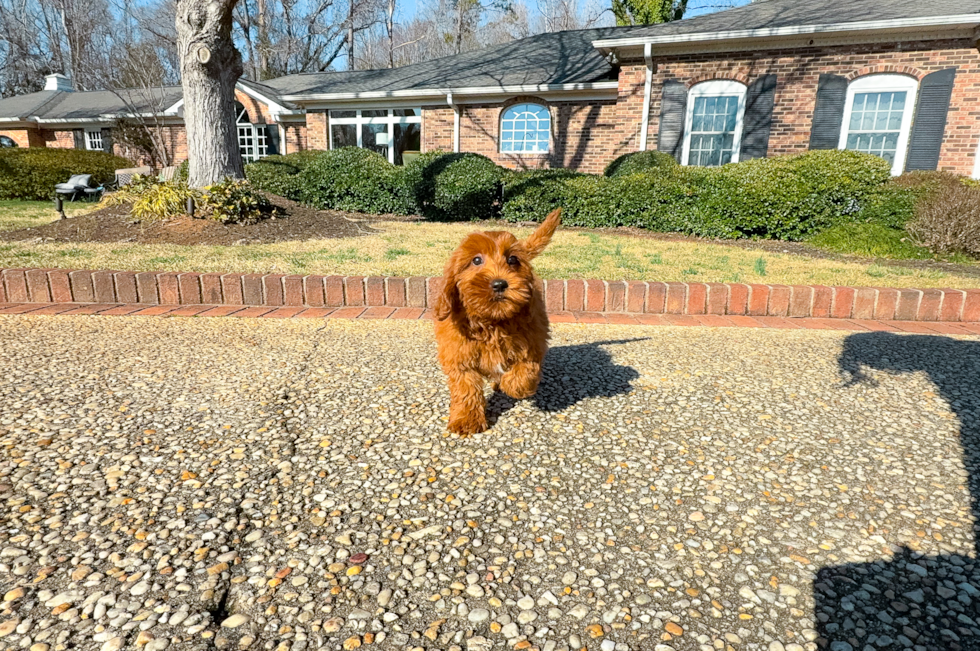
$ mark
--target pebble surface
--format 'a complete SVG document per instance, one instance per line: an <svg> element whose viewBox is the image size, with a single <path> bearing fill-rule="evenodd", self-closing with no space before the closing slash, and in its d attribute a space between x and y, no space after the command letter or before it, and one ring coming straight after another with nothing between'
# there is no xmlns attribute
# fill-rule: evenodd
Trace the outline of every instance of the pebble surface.
<svg viewBox="0 0 980 651"><path fill-rule="evenodd" d="M0 649L60 650L353 649L601 651L980 649L980 588L968 476L975 472L980 413L980 342L975 339L806 331L555 325L542 388L533 400L488 399L492 430L463 440L445 432L448 397L428 322L396 322L0 316Z"/></svg>

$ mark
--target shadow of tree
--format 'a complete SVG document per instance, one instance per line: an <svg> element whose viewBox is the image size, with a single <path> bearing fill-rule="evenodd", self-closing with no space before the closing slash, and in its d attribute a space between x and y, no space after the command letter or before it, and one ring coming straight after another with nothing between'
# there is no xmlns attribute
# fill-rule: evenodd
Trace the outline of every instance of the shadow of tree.
<svg viewBox="0 0 980 651"><path fill-rule="evenodd" d="M980 564L975 557L957 554L924 555L894 542L896 553L893 559L821 568L814 582L815 613L820 647L839 651L874 649L980 649ZM881 332L856 334L847 337L838 366L847 379L845 386L876 382L864 372L867 367L895 373L925 372L958 418L964 467L967 472L974 523L980 515L980 342L959 340L937 336L902 336ZM980 550L974 525L974 550Z"/></svg>

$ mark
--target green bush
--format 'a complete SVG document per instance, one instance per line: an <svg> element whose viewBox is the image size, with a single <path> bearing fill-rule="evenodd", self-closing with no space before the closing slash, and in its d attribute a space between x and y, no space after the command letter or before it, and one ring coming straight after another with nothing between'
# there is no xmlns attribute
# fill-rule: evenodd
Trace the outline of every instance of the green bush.
<svg viewBox="0 0 980 651"><path fill-rule="evenodd" d="M264 195L256 191L247 180L227 179L208 187L201 198L201 211L194 215L224 223L253 224L272 215L276 209Z"/></svg>
<svg viewBox="0 0 980 651"><path fill-rule="evenodd" d="M302 194L302 182L299 174L313 161L326 152L315 150L298 152L285 155L271 155L245 166L246 177L256 189L288 198L294 200L299 200Z"/></svg>
<svg viewBox="0 0 980 651"><path fill-rule="evenodd" d="M354 147L347 147L324 152L317 156L297 175L300 186L299 200L320 209L333 209L382 214L386 213L411 214L412 202L400 169L391 164L379 154L370 150Z"/></svg>
<svg viewBox="0 0 980 651"><path fill-rule="evenodd" d="M189 161L185 159L178 167L176 171L174 176L174 180L180 182L187 183L189 179Z"/></svg>
<svg viewBox="0 0 980 651"><path fill-rule="evenodd" d="M487 219L495 217L499 213L502 182L506 172L487 157L471 153L451 153L436 151L423 154L403 168L402 174L405 186L409 191L413 209L429 218L453 221Z"/></svg>
<svg viewBox="0 0 980 651"><path fill-rule="evenodd" d="M663 167L673 167L677 165L676 160L670 155L664 152L653 150L649 151L635 152L621 155L608 164L604 171L604 176L611 177L624 176Z"/></svg>
<svg viewBox="0 0 980 651"><path fill-rule="evenodd" d="M54 186L58 183L65 183L73 174L91 174L93 183L104 184L114 181L116 169L132 167L132 163L126 159L103 152L70 149L38 148L2 148L0 152L0 199L44 200L54 197Z"/></svg>
<svg viewBox="0 0 980 651"><path fill-rule="evenodd" d="M148 183L141 182L137 187L138 191L131 192L127 189L113 194L118 195L126 191L133 200L132 207L132 217L142 223L146 223L165 220L185 214L187 198L193 197L199 204L201 199L201 193L182 182L175 181L163 182L154 180Z"/></svg>

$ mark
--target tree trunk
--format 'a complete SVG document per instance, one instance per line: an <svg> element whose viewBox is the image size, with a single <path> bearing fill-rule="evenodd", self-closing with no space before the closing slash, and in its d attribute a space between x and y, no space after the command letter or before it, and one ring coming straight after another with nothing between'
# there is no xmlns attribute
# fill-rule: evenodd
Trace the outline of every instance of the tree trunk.
<svg viewBox="0 0 980 651"><path fill-rule="evenodd" d="M228 177L244 179L243 165L238 145L235 109L235 84L243 72L242 58L232 40L232 11L237 0L177 0L176 20L184 104L184 115L189 163L189 184L194 187L202 187L214 184Z"/></svg>

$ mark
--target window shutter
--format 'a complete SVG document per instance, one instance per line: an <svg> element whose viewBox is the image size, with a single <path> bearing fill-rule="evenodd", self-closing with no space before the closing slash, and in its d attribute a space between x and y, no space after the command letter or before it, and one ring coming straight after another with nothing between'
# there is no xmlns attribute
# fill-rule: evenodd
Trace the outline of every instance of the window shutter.
<svg viewBox="0 0 980 651"><path fill-rule="evenodd" d="M278 124L265 124L266 133L267 155L280 154L280 132Z"/></svg>
<svg viewBox="0 0 980 651"><path fill-rule="evenodd" d="M937 170L956 69L948 68L927 75L921 80L914 121L912 127L905 169L909 171L916 170Z"/></svg>
<svg viewBox="0 0 980 651"><path fill-rule="evenodd" d="M749 160L757 158L765 158L767 155L774 103L774 96L777 83L776 75L768 74L758 78L748 87L743 122L743 135L739 160Z"/></svg>
<svg viewBox="0 0 980 651"><path fill-rule="evenodd" d="M113 152L112 129L110 128L101 128L101 134L103 149L103 151L111 154Z"/></svg>
<svg viewBox="0 0 980 651"><path fill-rule="evenodd" d="M658 139L658 150L671 154L676 160L680 161L683 147L683 132L686 110L688 90L684 83L676 80L668 80L664 82Z"/></svg>
<svg viewBox="0 0 980 651"><path fill-rule="evenodd" d="M74 148L83 150L87 148L86 146L85 133L83 129L74 129L73 132L74 144Z"/></svg>
<svg viewBox="0 0 980 651"><path fill-rule="evenodd" d="M821 74L818 83L816 100L811 129L809 145L809 149L834 149L838 148L846 99L848 82L845 77L828 74Z"/></svg>

